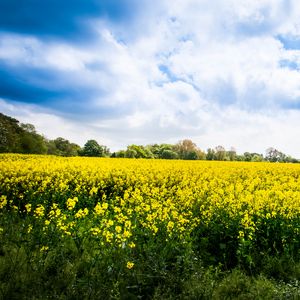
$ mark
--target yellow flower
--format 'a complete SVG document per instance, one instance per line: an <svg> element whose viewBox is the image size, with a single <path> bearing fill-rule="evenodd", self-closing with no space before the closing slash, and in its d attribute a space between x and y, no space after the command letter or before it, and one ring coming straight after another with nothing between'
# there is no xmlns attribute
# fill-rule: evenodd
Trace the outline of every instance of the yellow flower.
<svg viewBox="0 0 300 300"><path fill-rule="evenodd" d="M107 210L108 206L108 204L107 203L103 203L101 206L101 203L98 202L95 207L94 210L96 215L103 215L106 210Z"/></svg>
<svg viewBox="0 0 300 300"><path fill-rule="evenodd" d="M115 229L117 233L121 233L122 229L122 227L120 226L116 226Z"/></svg>
<svg viewBox="0 0 300 300"><path fill-rule="evenodd" d="M172 229L174 228L174 222L170 221L169 220L167 227L167 228L169 232L173 230Z"/></svg>
<svg viewBox="0 0 300 300"><path fill-rule="evenodd" d="M37 218L41 217L40 218L44 216L45 207L44 209L43 205L38 205L35 210L34 213L34 214Z"/></svg>
<svg viewBox="0 0 300 300"><path fill-rule="evenodd" d="M75 215L76 218L82 218L86 216L87 214L88 216L88 208L87 208L82 209L84 210L80 209L78 211Z"/></svg>
<svg viewBox="0 0 300 300"><path fill-rule="evenodd" d="M44 252L50 249L49 248L48 246L42 246L40 250L42 252Z"/></svg>
<svg viewBox="0 0 300 300"><path fill-rule="evenodd" d="M98 192L98 188L94 187L90 190L90 193L89 191L90 196L92 196Z"/></svg>
<svg viewBox="0 0 300 300"><path fill-rule="evenodd" d="M134 263L130 261L128 261L126 266L127 266L128 269L132 269L134 267Z"/></svg>
<svg viewBox="0 0 300 300"><path fill-rule="evenodd" d="M124 230L123 235L123 236L125 239L129 237L131 237L131 235L132 235L130 231L126 230Z"/></svg>
<svg viewBox="0 0 300 300"><path fill-rule="evenodd" d="M29 225L27 231L27 233L30 233L32 231L33 227L32 225Z"/></svg>
<svg viewBox="0 0 300 300"><path fill-rule="evenodd" d="M78 201L78 198L76 197L72 198L68 198L66 202L66 203L68 210L72 210L75 206Z"/></svg>
<svg viewBox="0 0 300 300"><path fill-rule="evenodd" d="M90 230L92 234L96 236L100 234L101 230L99 228L95 227L96 228L91 228Z"/></svg>
<svg viewBox="0 0 300 300"><path fill-rule="evenodd" d="M0 209L1 209L6 206L7 202L7 200L6 196L2 195L0 198Z"/></svg>
<svg viewBox="0 0 300 300"><path fill-rule="evenodd" d="M244 238L244 232L243 231L239 231L239 238Z"/></svg>
<svg viewBox="0 0 300 300"><path fill-rule="evenodd" d="M135 248L136 246L134 242L130 242L128 246L131 248Z"/></svg>
<svg viewBox="0 0 300 300"><path fill-rule="evenodd" d="M25 207L28 214L31 210L32 206L32 205L28 203L28 204L25 205Z"/></svg>

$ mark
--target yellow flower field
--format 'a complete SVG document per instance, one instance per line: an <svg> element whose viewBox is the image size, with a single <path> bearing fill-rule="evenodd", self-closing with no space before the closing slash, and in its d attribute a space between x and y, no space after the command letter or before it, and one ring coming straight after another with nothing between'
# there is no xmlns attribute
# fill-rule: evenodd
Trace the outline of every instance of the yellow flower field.
<svg viewBox="0 0 300 300"><path fill-rule="evenodd" d="M300 211L300 166L289 164L189 161L141 160L93 158L66 158L46 156L0 155L0 187L1 197L0 208L3 213L17 210L19 214L33 216L43 227L45 234L49 228L59 230L61 234L75 237L79 234L95 237L103 244L112 244L119 247L132 247L137 243L141 235L152 236L164 234L165 239L178 239L186 243L195 232L205 234L207 227L222 225L225 236L228 228L234 226L236 236L230 238L241 241L254 239L262 228L269 230L279 220L287 223L279 228L288 231L280 235L281 241L275 240L282 247L289 247L291 235L298 241L300 224L295 227L293 221L298 220ZM84 231L78 228L84 226Z"/></svg>
<svg viewBox="0 0 300 300"><path fill-rule="evenodd" d="M26 260L41 256L37 261L45 268L48 261L60 253L70 252L79 261L86 259L102 266L105 274L124 274L131 273L134 279L145 281L146 274L163 279L169 271L177 272L199 259L209 265L220 265L228 269L239 265L250 269L258 265L264 256L283 255L298 260L300 243L300 165L263 163L116 159L110 158L68 158L49 156L2 154L0 160L0 236L7 241L8 250L12 243L18 249L26 252ZM72 266L78 268L73 257Z"/></svg>

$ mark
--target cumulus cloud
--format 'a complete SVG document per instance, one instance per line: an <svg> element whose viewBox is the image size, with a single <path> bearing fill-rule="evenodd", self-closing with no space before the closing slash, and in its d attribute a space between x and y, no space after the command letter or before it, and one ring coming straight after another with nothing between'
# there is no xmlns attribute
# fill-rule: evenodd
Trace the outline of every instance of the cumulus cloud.
<svg viewBox="0 0 300 300"><path fill-rule="evenodd" d="M26 14L22 4L15 13L0 20L0 50L1 80L0 85L1 109L13 116L36 123L37 128L50 137L61 135L83 145L85 138L91 137L107 142L109 147L116 149L132 143L174 142L184 138L191 138L201 147L206 148L222 144L227 147L234 146L239 150L263 151L265 147L274 146L300 158L299 146L293 137L299 125L300 87L300 8L297 0L224 1L218 0L154 1L151 6L145 1L121 1L118 6L114 1L76 1L63 19L60 12L68 10L56 1L46 1L49 12L42 13L41 9L31 1L32 13ZM2 1L2 15L18 4L13 1ZM283 136L281 128L290 133ZM20 26L30 20L28 27ZM84 134L75 135L81 128Z"/></svg>

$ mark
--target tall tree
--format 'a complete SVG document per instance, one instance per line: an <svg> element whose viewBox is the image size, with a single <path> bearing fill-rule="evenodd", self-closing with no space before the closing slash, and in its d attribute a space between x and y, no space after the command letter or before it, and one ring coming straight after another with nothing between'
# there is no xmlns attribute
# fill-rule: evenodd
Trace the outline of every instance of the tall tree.
<svg viewBox="0 0 300 300"><path fill-rule="evenodd" d="M37 133L35 128L34 125L30 124L21 124L21 127L23 131L21 135L21 139L22 151L23 153L40 154L46 154L47 152L47 146L45 138L41 135Z"/></svg>
<svg viewBox="0 0 300 300"><path fill-rule="evenodd" d="M22 131L21 127L19 125L19 121L15 119L0 113L0 152L21 152L21 143L20 139Z"/></svg>
<svg viewBox="0 0 300 300"><path fill-rule="evenodd" d="M198 159L198 153L199 149L197 147L195 143L194 143L189 139L184 139L186 140L179 141L174 147L174 151L177 152L178 155L180 159L193 160Z"/></svg>
<svg viewBox="0 0 300 300"><path fill-rule="evenodd" d="M215 148L215 159L221 161L225 160L226 158L226 151L224 147L220 145L216 147Z"/></svg>
<svg viewBox="0 0 300 300"><path fill-rule="evenodd" d="M107 156L109 153L109 149L105 146L99 145L97 141L95 140L88 140L84 146L80 154L84 156L99 157Z"/></svg>
<svg viewBox="0 0 300 300"><path fill-rule="evenodd" d="M235 161L237 156L236 149L233 147L232 146L228 152L227 150L227 155L230 161Z"/></svg>
<svg viewBox="0 0 300 300"><path fill-rule="evenodd" d="M59 137L54 140L53 141L54 144L56 149L56 154L64 156L77 156L79 151L80 151L80 146L74 143L70 143L70 141L61 137Z"/></svg>
<svg viewBox="0 0 300 300"><path fill-rule="evenodd" d="M266 150L266 160L272 162L286 162L287 160L287 156L283 153L276 149L272 147L271 147Z"/></svg>
<svg viewBox="0 0 300 300"><path fill-rule="evenodd" d="M209 160L215 160L215 150L211 148L208 148L207 150L206 159Z"/></svg>
<svg viewBox="0 0 300 300"><path fill-rule="evenodd" d="M166 144L164 143L162 144L156 144L148 145L147 147L152 153L154 158L172 159L177 158L178 158L178 154L172 149L174 149L174 145L170 144Z"/></svg>
<svg viewBox="0 0 300 300"><path fill-rule="evenodd" d="M132 158L153 158L154 156L149 147L145 147L141 145L137 145L133 144L128 146L126 151L125 153L125 157Z"/></svg>
<svg viewBox="0 0 300 300"><path fill-rule="evenodd" d="M177 159L179 158L178 154L174 151L169 149L164 149L161 153L159 158L166 159Z"/></svg>

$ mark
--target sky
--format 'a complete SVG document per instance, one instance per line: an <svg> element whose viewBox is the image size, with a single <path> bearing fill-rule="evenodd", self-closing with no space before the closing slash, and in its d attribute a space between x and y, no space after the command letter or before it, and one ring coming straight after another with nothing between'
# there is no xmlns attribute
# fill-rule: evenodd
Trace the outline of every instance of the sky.
<svg viewBox="0 0 300 300"><path fill-rule="evenodd" d="M0 0L0 112L16 118L22 122L34 124L36 129L50 139L62 137L83 146L88 139L93 139L115 151L132 144L175 143L183 139L191 139L202 150L220 145L228 149L233 146L239 154L247 151L265 154L267 148L272 147L300 159L300 0L136 0Z"/></svg>

